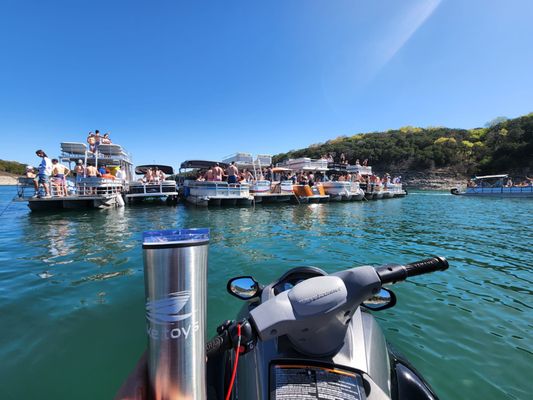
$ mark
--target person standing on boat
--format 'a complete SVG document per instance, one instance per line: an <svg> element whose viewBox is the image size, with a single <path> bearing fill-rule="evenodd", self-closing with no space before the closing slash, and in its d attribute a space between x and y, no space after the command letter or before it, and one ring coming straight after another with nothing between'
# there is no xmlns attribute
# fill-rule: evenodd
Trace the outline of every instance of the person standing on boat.
<svg viewBox="0 0 533 400"><path fill-rule="evenodd" d="M238 179L237 180L238 174L239 172L237 167L235 166L235 162L231 162L229 166L227 167L226 171L227 177L228 175L227 182L231 184L237 183Z"/></svg>
<svg viewBox="0 0 533 400"><path fill-rule="evenodd" d="M89 132L89 134L87 138L87 142L89 145L89 151L93 153L97 152L96 151L96 141L95 136L93 132Z"/></svg>
<svg viewBox="0 0 533 400"><path fill-rule="evenodd" d="M121 166L118 166L117 170L116 168L116 172L115 177L120 180L125 180L126 176L124 171L122 170Z"/></svg>
<svg viewBox="0 0 533 400"><path fill-rule="evenodd" d="M52 175L54 179L54 185L58 190L59 196L67 196L67 192L66 177L72 172L68 168L63 165L59 163L58 159L53 159L52 162L53 167L52 170Z"/></svg>
<svg viewBox="0 0 533 400"><path fill-rule="evenodd" d="M39 197L39 185L43 186L45 190L45 197L50 197L50 187L49 189L50 176L52 172L52 163L43 150L37 150L36 153L37 156L42 158L39 168L37 177L34 179L34 183L35 193L33 197Z"/></svg>
<svg viewBox="0 0 533 400"><path fill-rule="evenodd" d="M89 165L88 167L87 165L86 172L88 177L95 177L100 176L100 172L98 170L95 166Z"/></svg>
<svg viewBox="0 0 533 400"><path fill-rule="evenodd" d="M216 181L222 181L223 179L224 172L222 168L219 165L219 163L216 163L215 167L213 168L214 178L213 180Z"/></svg>
<svg viewBox="0 0 533 400"><path fill-rule="evenodd" d="M85 172L85 169L83 165L83 162L80 158L77 162L77 163L74 170L76 177L76 183L79 183L83 177Z"/></svg>
<svg viewBox="0 0 533 400"><path fill-rule="evenodd" d="M215 181L215 174L214 170L215 166L211 166L207 171L205 175L205 180L208 181Z"/></svg>

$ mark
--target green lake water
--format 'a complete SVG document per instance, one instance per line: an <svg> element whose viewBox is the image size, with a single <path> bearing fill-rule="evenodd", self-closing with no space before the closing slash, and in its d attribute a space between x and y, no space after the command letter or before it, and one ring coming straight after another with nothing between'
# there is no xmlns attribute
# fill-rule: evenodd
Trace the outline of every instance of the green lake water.
<svg viewBox="0 0 533 400"><path fill-rule="evenodd" d="M201 227L210 227L208 337L222 320L233 318L243 303L225 293L226 280L234 275L251 274L264 283L270 282L293 266L316 265L330 272L364 264L405 263L431 255L443 255L451 262L449 271L418 277L394 287L398 300L396 307L376 314L388 339L415 365L443 399L530 399L533 388L533 338L532 284L533 246L532 224L533 200L460 198L441 192L414 192L402 199L366 202L202 210L187 207L147 206L43 214L33 213L22 203L9 203L15 192L14 186L0 188L0 246L0 399L111 399L145 348L143 265L140 240L143 230Z"/></svg>

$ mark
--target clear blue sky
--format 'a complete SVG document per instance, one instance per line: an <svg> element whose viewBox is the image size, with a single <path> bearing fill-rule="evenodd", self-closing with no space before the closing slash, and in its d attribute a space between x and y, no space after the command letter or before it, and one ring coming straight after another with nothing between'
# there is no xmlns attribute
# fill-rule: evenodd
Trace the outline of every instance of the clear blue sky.
<svg viewBox="0 0 533 400"><path fill-rule="evenodd" d="M2 0L0 4L0 158L35 164L34 149L43 148L51 155L58 156L60 141L85 141L87 131L110 131L112 139L132 152L136 164L155 161L176 166L183 160L197 158L218 159L237 151L275 154L344 135L409 126L478 127L497 116L515 117L533 111L533 0L431 0L273 1L100 1Z"/></svg>

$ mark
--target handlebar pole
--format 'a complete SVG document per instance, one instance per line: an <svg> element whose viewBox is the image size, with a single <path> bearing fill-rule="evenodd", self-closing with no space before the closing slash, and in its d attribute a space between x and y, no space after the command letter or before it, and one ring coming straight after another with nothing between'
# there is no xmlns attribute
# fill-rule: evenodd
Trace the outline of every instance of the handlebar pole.
<svg viewBox="0 0 533 400"><path fill-rule="evenodd" d="M376 268L376 271L381 280L382 284L396 283L396 282L405 280L410 277L442 270L446 270L449 266L447 260L443 257L434 257L404 265L393 264L381 266Z"/></svg>

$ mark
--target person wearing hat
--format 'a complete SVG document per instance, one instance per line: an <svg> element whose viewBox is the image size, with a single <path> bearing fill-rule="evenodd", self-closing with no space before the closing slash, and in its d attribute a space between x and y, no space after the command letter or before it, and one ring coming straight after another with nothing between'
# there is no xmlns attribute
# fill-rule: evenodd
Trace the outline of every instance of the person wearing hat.
<svg viewBox="0 0 533 400"><path fill-rule="evenodd" d="M35 193L33 197L40 197L39 192L39 188L41 184L45 188L45 197L47 198L51 197L50 194L49 181L50 183L50 176L52 172L52 163L43 150L40 149L35 152L37 156L41 158L42 160L39 166L38 175L35 177L34 182Z"/></svg>
<svg viewBox="0 0 533 400"><path fill-rule="evenodd" d="M83 178L85 173L85 169L83 165L83 162L80 158L77 162L77 163L74 170L76 178L76 181L77 183L81 181L81 178Z"/></svg>
<svg viewBox="0 0 533 400"><path fill-rule="evenodd" d="M36 176L35 172L33 167L28 165L25 170L25 177L28 178L34 179Z"/></svg>

